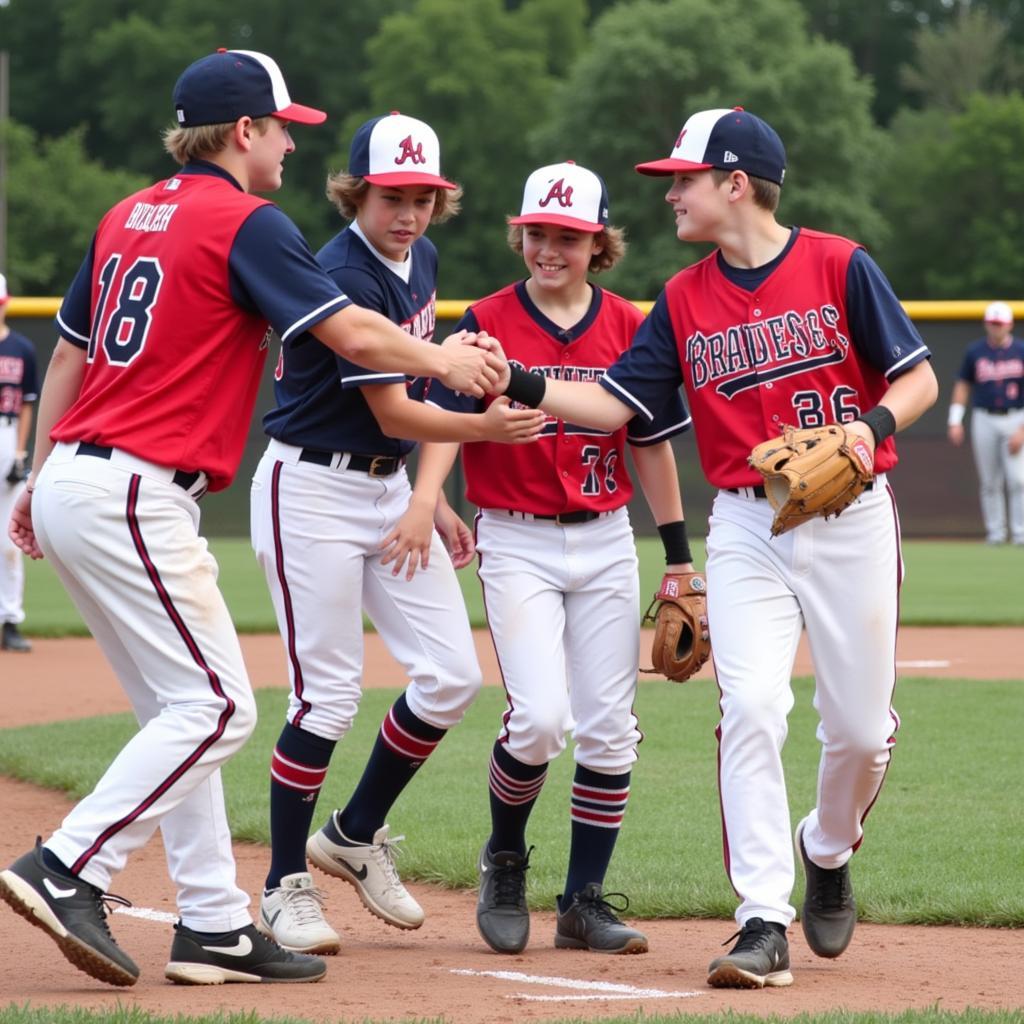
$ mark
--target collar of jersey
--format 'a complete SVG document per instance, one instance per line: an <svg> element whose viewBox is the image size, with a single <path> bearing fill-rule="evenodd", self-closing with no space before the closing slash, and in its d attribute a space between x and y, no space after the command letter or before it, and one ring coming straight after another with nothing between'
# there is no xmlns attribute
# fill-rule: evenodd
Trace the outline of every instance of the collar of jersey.
<svg viewBox="0 0 1024 1024"><path fill-rule="evenodd" d="M555 340L563 344L569 344L578 339L592 324L597 317L603 300L603 290L598 286L591 283L592 294L590 306L583 318L571 327L563 329L543 313L532 300L526 288L526 280L516 282L515 292L528 316L543 330Z"/></svg>
<svg viewBox="0 0 1024 1024"><path fill-rule="evenodd" d="M228 171L216 164L203 160L194 160L184 165L177 175L203 175L223 178L237 189L243 191L242 186Z"/></svg>

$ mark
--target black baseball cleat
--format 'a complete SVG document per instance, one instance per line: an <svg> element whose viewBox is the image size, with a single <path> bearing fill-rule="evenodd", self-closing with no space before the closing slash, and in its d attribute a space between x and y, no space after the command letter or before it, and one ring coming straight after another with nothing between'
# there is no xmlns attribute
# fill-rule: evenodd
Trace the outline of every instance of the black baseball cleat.
<svg viewBox="0 0 1024 1024"><path fill-rule="evenodd" d="M579 949L608 954L639 954L648 952L648 940L642 933L622 923L614 912L628 909L628 899L621 893L603 894L599 883L588 883L582 890L573 894L571 903L564 913L559 910L556 915L556 930L554 943L556 948ZM622 897L623 906L616 907L607 900L609 896Z"/></svg>
<svg viewBox="0 0 1024 1024"><path fill-rule="evenodd" d="M478 930L489 946L496 952L514 954L521 952L527 945L530 929L530 920L526 897L526 873L532 848L523 856L509 850L491 854L485 841L478 862L480 884L476 916Z"/></svg>
<svg viewBox="0 0 1024 1024"><path fill-rule="evenodd" d="M318 957L288 951L263 935L252 925L214 936L195 932L178 921L165 976L176 984L213 985L231 982L290 983L317 982L326 974L326 963Z"/></svg>
<svg viewBox="0 0 1024 1024"><path fill-rule="evenodd" d="M27 653L32 650L32 645L28 639L24 637L14 622L4 622L0 634L0 649L14 652Z"/></svg>
<svg viewBox="0 0 1024 1024"><path fill-rule="evenodd" d="M36 846L0 874L0 895L17 913L52 937L67 960L80 970L98 980L119 986L134 986L139 976L139 968L118 946L107 924L106 902L130 906L127 900L105 893L81 879L49 869L43 861L41 840L37 837Z"/></svg>
<svg viewBox="0 0 1024 1024"><path fill-rule="evenodd" d="M783 925L764 921L760 918L752 918L745 923L739 931L726 940L726 944L736 938L737 942L729 953L713 960L709 966L708 983L711 987L743 988L784 987L792 984L788 943Z"/></svg>
<svg viewBox="0 0 1024 1024"><path fill-rule="evenodd" d="M849 945L855 928L857 916L848 863L839 868L831 869L819 867L807 855L803 841L804 822L800 822L795 833L795 846L804 867L806 881L805 896L801 914L801 923L804 935L810 949L819 957L834 958L842 954Z"/></svg>

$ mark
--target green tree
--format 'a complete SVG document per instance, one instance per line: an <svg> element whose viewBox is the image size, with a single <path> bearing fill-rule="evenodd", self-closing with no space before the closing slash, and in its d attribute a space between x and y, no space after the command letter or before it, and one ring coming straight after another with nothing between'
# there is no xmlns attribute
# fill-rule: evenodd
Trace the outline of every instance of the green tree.
<svg viewBox="0 0 1024 1024"><path fill-rule="evenodd" d="M41 139L32 130L13 121L8 123L8 274L15 292L31 295L58 295L67 287L85 255L99 218L114 202L147 183L145 178L128 172L109 170L89 158L84 149L84 132L80 128L54 139Z"/></svg>
<svg viewBox="0 0 1024 1024"><path fill-rule="evenodd" d="M871 88L842 47L810 36L796 0L635 0L610 9L594 26L591 46L573 64L533 142L546 160L573 158L603 175L609 187L612 221L626 227L633 242L629 257L608 279L609 285L633 297L653 297L673 270L703 254L698 247L681 245L674 237L669 210L662 202L667 180L639 178L633 170L635 163L668 155L686 115L702 108L742 106L764 117L777 128L788 150L788 169L780 213L781 220L844 233L873 243L885 237L885 225L872 204L873 178L884 151L883 140L870 118Z"/></svg>
<svg viewBox="0 0 1024 1024"><path fill-rule="evenodd" d="M505 246L505 215L518 211L523 181L537 160L527 144L530 130L546 117L560 73L584 43L586 10L584 0L529 0L509 11L501 0L418 0L412 9L385 19L366 49L371 65L366 77L370 103L347 119L334 165L346 167L349 139L362 120L395 109L427 121L437 132L442 146L442 173L464 184L463 213L437 230L435 238L441 250L441 290L445 296L475 298L512 279L523 267Z"/></svg>
<svg viewBox="0 0 1024 1024"><path fill-rule="evenodd" d="M972 95L962 112L951 114L935 109L919 112L903 111L892 125L893 160L881 183L880 203L883 213L899 230L893 233L880 255L898 293L909 298L934 299L1018 295L1024 276L1024 161L1024 97L1017 93L1004 96Z"/></svg>

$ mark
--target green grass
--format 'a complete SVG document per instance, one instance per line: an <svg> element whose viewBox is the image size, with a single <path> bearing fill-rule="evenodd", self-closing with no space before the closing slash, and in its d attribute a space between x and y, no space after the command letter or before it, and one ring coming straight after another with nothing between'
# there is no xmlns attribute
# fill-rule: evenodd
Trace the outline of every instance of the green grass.
<svg viewBox="0 0 1024 1024"><path fill-rule="evenodd" d="M904 547L907 574L901 598L901 621L908 625L1024 625L1024 549L988 546L974 542L906 541ZM220 565L220 584L239 632L249 633L277 631L266 583L246 540L215 538L210 545ZM38 636L82 635L87 631L48 562L26 562L26 632ZM641 591L645 604L659 583L664 559L658 539L642 538L638 542L641 565ZM471 621L479 626L484 624L483 603L474 566L459 573ZM694 544L697 564L703 566L703 543Z"/></svg>
<svg viewBox="0 0 1024 1024"><path fill-rule="evenodd" d="M904 722L882 796L869 817L866 840L856 859L855 880L863 920L1024 927L1024 891L1020 884L1020 838L1024 833L1024 805L1020 800L1020 724L1024 719L1024 682L907 679L900 682L895 703ZM650 680L641 685L636 707L646 734L634 772L631 801L607 887L626 892L637 917L728 918L736 905L723 871L716 766L717 689L708 681L679 686ZM474 857L488 829L486 769L503 704L502 691L488 687L402 796L390 816L392 831L408 835L400 865L404 876L467 889L476 885ZM129 715L6 730L0 748L0 773L61 789L77 798L86 793L134 729ZM230 817L237 839L268 842L268 760L283 721L285 691L261 690L258 732L224 770ZM573 759L567 752L555 761L531 821L529 839L537 848L531 861L531 903L549 908L563 884L569 832L567 806ZM398 690L367 690L354 729L338 747L320 803L321 813L345 803L360 773L382 717ZM800 679L786 752L787 775L794 822L813 805L818 754L810 680Z"/></svg>
<svg viewBox="0 0 1024 1024"><path fill-rule="evenodd" d="M291 1016L260 1017L254 1011L196 1016L154 1014L136 1007L121 1006L116 1009L94 1011L79 1007L60 1006L37 1009L12 1004L0 1010L0 1024L187 1024L313 1024L310 1018ZM1019 1010L983 1011L971 1008L958 1014L934 1008L920 1011L904 1011L896 1014L838 1011L816 1014L802 1014L786 1018L786 1024L1020 1024L1024 1016ZM602 1024L776 1024L782 1019L776 1015L766 1016L730 1012L719 1014L649 1014L640 1011L626 1015L601 1018ZM575 1017L552 1020L548 1024L592 1024L593 1018ZM405 1018L397 1024L446 1024L441 1019Z"/></svg>

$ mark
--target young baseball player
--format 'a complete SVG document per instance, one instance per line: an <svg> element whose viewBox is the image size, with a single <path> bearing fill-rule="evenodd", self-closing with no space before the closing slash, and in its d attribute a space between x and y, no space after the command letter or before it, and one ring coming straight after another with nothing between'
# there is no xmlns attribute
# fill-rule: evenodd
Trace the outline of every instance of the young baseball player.
<svg viewBox="0 0 1024 1024"><path fill-rule="evenodd" d="M480 853L477 922L482 937L496 952L518 953L527 945L530 923L526 899L527 823L551 762L566 746L565 732L572 730L576 766L570 801L571 843L566 883L557 908L555 946L609 953L646 953L647 937L618 920L614 895L602 889L629 796L631 769L641 735L633 709L639 656L638 571L634 539L626 507L634 489L625 463L627 441L645 494L665 539L670 570L691 571L689 550L678 542L682 529L682 507L670 438L690 423L678 395L666 393L652 422L625 418L611 430L584 428L570 418L548 418L539 443L523 449L478 442L462 446L468 498L478 506L477 545L486 610L509 703L490 759L489 784L492 830ZM506 356L518 367L571 380L598 380L628 345L642 317L631 303L588 282L588 275L614 267L625 251L622 231L608 224L608 196L599 175L570 161L538 168L526 180L520 215L510 219L509 243L523 258L530 276L472 305L460 325L467 330L500 333ZM482 405L437 387L430 398L467 410Z"/></svg>
<svg viewBox="0 0 1024 1024"><path fill-rule="evenodd" d="M176 983L315 981L325 973L324 961L284 950L254 929L235 869L218 768L245 742L255 724L255 706L233 624L216 584L217 567L198 531L200 494L227 487L237 469L267 348L269 324L286 340L308 330L327 346L379 370L442 374L450 385L474 390L491 379L493 356L467 360L467 346L435 347L415 341L380 314L355 306L318 265L292 222L276 206L252 194L280 187L283 158L294 150L288 123L320 124L326 114L291 101L279 68L269 56L247 51L219 51L188 66L173 89L178 126L165 134L165 146L183 167L172 176L120 201L104 216L58 314L60 335L42 391L32 476L12 515L11 536L25 553L50 559L133 704L141 729L120 752L94 790L71 811L57 831L0 874L0 894L17 912L52 936L71 963L92 976L116 985L134 985L140 970L115 941L105 920L108 884L129 858L160 826L180 913L165 974Z"/></svg>
<svg viewBox="0 0 1024 1024"><path fill-rule="evenodd" d="M992 302L986 308L984 319L986 336L968 345L952 393L948 416L948 438L955 446L961 445L964 437L963 421L968 399L972 399L971 424L972 447L980 485L980 500L988 544L1001 544L1007 540L1007 504L1009 508L1009 538L1013 544L1024 547L1024 342L1013 336L1013 311L1005 302Z"/></svg>
<svg viewBox="0 0 1024 1024"><path fill-rule="evenodd" d="M323 898L307 869L307 835L335 745L350 729L361 697L363 609L411 680L387 715L362 778L350 801L308 840L308 859L323 871L353 884L366 908L389 924L409 930L421 926L425 913L401 883L394 864L395 842L385 821L392 804L451 726L458 724L482 682L459 584L441 538L449 538L459 566L472 559L472 537L441 496L441 487L457 452L457 444L424 444L413 489L403 466L417 439L436 442L475 439L531 441L545 418L537 410L512 410L506 398L483 414L467 416L422 404L427 380L372 371L319 345L298 345L286 339L275 377L276 407L263 420L271 441L254 477L251 496L253 546L266 574L288 658L291 692L286 721L272 756L270 802L272 858L261 903L259 928L289 950L335 954L340 939L323 915ZM425 122L395 112L366 122L352 138L348 171L328 178L328 195L351 224L323 247L317 258L342 291L361 305L379 311L428 348L434 333L437 253L423 232L457 212L462 189L441 176L438 137Z"/></svg>
<svg viewBox="0 0 1024 1024"><path fill-rule="evenodd" d="M848 861L863 839L862 822L878 796L899 722L892 708L898 591L902 575L897 514L886 474L897 462L892 433L916 420L936 399L937 387L928 352L881 272L861 247L844 238L778 223L775 214L785 170L784 144L766 122L738 108L701 111L687 120L668 159L638 165L640 173L672 176L667 195L679 240L713 242L716 251L671 278L631 346L598 383L577 383L514 371L507 395L561 417L612 431L637 413L647 418L683 385L692 415L702 469L719 492L714 502L707 541L708 610L722 715L719 731L719 776L727 873L739 897L737 943L712 962L708 981L716 987L786 986L792 982L786 932L795 915L789 901L795 878L781 753L792 703L791 670L801 629L806 629L813 656L822 747L816 803L796 827L796 846L807 878L801 925L815 954L835 958L849 943L856 919ZM753 447L788 423L805 427L839 422L874 454L874 486L839 517L812 519L772 539L773 510L747 457Z"/></svg>
<svg viewBox="0 0 1024 1024"><path fill-rule="evenodd" d="M28 440L30 436L34 406L38 390L35 348L30 340L6 325L6 311L9 298L5 276L0 273L0 523L8 523L15 500L24 488ZM31 652L31 643L17 628L25 618L23 604L24 582L23 555L5 533L0 538L0 643L0 650L22 653Z"/></svg>

